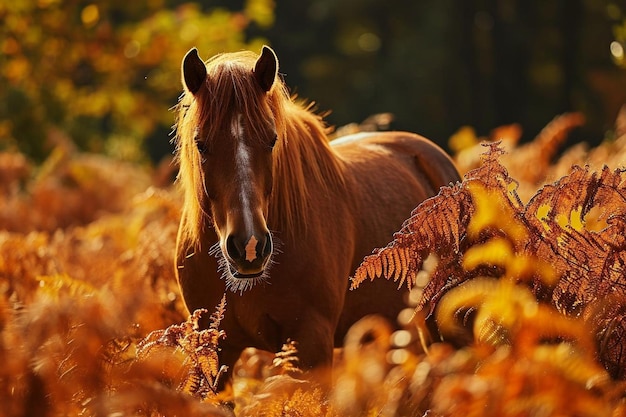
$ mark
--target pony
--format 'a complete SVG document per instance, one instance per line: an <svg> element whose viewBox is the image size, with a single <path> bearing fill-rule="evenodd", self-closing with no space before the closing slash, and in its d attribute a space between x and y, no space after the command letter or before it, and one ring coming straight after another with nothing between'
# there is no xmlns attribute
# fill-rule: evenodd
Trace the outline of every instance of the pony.
<svg viewBox="0 0 626 417"><path fill-rule="evenodd" d="M277 353L287 340L297 341L299 365L304 370L332 366L333 347L340 346L349 327L364 316L375 314L395 323L398 312L405 307L405 293L392 282L381 279L362 284L358 290L349 291L350 277L365 256L389 242L416 205L437 193L440 187L461 180L454 164L441 148L418 134L403 132L359 133L330 141L324 120L309 105L292 96L278 72L278 60L273 50L264 45L259 55L248 51L219 54L204 62L193 47L182 60L183 93L179 101L175 131L176 153L179 166L178 179L184 198L176 247L176 277L188 312L201 308L215 308L225 296L226 307L220 326L226 335L218 354L220 363L230 370L247 346Z"/></svg>

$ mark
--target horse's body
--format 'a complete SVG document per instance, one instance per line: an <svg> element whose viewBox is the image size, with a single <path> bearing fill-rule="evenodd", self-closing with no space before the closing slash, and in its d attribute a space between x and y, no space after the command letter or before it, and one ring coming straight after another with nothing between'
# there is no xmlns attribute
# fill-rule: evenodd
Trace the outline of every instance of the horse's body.
<svg viewBox="0 0 626 417"><path fill-rule="evenodd" d="M297 341L300 363L304 369L331 365L333 346L340 345L349 326L366 314L379 314L393 321L404 306L405 292L398 290L396 284L382 279L362 284L358 290L348 291L350 277L365 255L390 241L415 206L438 191L439 187L460 179L448 156L431 142L415 134L400 132L358 134L328 142L321 119L290 98L282 82L276 77L277 63L274 53L265 47L261 56L245 53L222 55L204 64L193 49L183 63L184 95L177 127L178 151L181 168L178 178L186 195L177 246L177 270L180 287L188 310L214 308L226 293L227 308L221 326L228 336L221 344L220 361L231 368L244 348L253 347L276 352L288 338Z"/></svg>

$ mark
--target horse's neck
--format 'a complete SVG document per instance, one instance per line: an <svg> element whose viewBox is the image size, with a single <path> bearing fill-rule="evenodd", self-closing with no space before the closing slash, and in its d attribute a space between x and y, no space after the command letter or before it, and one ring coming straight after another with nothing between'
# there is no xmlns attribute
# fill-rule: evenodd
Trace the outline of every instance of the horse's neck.
<svg viewBox="0 0 626 417"><path fill-rule="evenodd" d="M320 199L330 199L342 192L345 188L343 162L338 158L330 147L321 122L318 117L301 109L287 127L287 135L276 157L275 187L276 193L270 209L270 219L284 231L293 231L292 235L301 234L307 230L306 222L314 216L320 205Z"/></svg>
<svg viewBox="0 0 626 417"><path fill-rule="evenodd" d="M287 126L287 141L297 142L290 147L287 151L291 150L295 151L292 156L305 168L307 172L313 175L320 173L334 174L334 177L341 176L343 172L342 162L329 145L329 140L322 119L318 116L301 107L294 111L294 116ZM333 181L333 178L326 178L322 176L314 178L321 180L321 184L327 184L329 180Z"/></svg>

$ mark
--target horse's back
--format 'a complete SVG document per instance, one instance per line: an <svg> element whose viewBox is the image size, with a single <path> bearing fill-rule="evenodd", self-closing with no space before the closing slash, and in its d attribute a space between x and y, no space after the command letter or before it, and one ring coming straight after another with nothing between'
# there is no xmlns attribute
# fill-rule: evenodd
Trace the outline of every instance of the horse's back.
<svg viewBox="0 0 626 417"><path fill-rule="evenodd" d="M330 142L336 154L345 162L347 176L354 191L354 213L356 217L357 231L356 244L352 268L353 272L365 256L371 253L373 249L384 246L392 240L394 232L398 231L413 209L424 200L437 194L440 187L456 182L460 177L451 159L439 146L424 137L406 132L369 132L346 136ZM367 314L379 314L394 322L399 311L404 308L406 291L399 290L396 283L381 278L363 284L356 290L347 292L344 310L336 334L336 343L341 343L344 334L353 322Z"/></svg>
<svg viewBox="0 0 626 417"><path fill-rule="evenodd" d="M392 153L394 158L402 158L402 156L413 158L411 162L427 179L428 183L434 188L436 193L440 186L459 181L460 177L450 157L435 143L424 137L413 133L391 131L393 132L362 132L338 138L330 142L331 145L339 155L348 155L370 151L385 150Z"/></svg>

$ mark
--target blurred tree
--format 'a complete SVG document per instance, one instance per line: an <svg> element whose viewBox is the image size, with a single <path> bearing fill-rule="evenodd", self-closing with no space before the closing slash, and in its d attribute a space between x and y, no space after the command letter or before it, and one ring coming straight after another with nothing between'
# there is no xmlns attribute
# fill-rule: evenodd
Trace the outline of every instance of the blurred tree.
<svg viewBox="0 0 626 417"><path fill-rule="evenodd" d="M525 139L530 139L557 114L570 111L583 111L587 117L587 127L573 136L589 141L600 140L613 123L620 105L626 101L626 73L611 61L622 55L626 30L620 29L626 7L625 0L419 0L305 0L296 2L279 2L276 9L276 23L267 33L281 60L281 69L290 85L301 95L316 100L321 110L333 110L327 120L338 125L361 120L376 112L392 112L396 117L392 127L420 132L443 144L462 125L473 125L481 135L498 125L516 122L523 126Z"/></svg>
<svg viewBox="0 0 626 417"><path fill-rule="evenodd" d="M163 0L128 1L120 0L69 1L53 0L17 0L0 2L0 148L16 148L39 160L43 158L56 141L71 140L83 149L105 152L123 158L135 160L144 158L142 143L149 137L151 148L166 150L174 115L167 110L173 105L181 91L179 68L182 57L191 46L197 46L203 54L244 49L259 49L264 40L259 38L247 39L245 30L251 23L263 28L273 23L273 0L245 0L237 11L221 7L201 8L198 4Z"/></svg>
<svg viewBox="0 0 626 417"><path fill-rule="evenodd" d="M524 129L524 139L531 138L558 113L581 110L588 118L587 128L573 137L586 140L600 140L626 99L626 47L625 0L317 0L283 1L265 0L209 0L199 3L187 3L182 0L145 0L134 2L118 0L18 0L0 2L0 147L17 147L40 160L54 141L67 136L83 148L135 159L141 157L142 142L155 159L171 150L168 137L174 117L169 110L180 91L179 61L190 46L198 46L204 59L217 52L244 49L258 50L266 38L277 51L286 81L300 96L317 101L320 111L331 110L328 121L336 126L364 119L375 112L391 112L396 116L392 127L419 132L443 144L461 125L473 125L481 136L497 125L518 122Z"/></svg>

